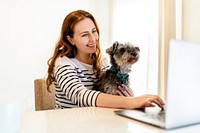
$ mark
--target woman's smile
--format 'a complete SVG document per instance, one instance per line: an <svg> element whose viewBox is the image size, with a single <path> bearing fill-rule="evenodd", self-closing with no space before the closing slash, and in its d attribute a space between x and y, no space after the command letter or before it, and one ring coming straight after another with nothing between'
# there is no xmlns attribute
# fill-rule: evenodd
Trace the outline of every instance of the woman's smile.
<svg viewBox="0 0 200 133"><path fill-rule="evenodd" d="M92 48L96 47L96 44L87 44L86 46L90 48Z"/></svg>

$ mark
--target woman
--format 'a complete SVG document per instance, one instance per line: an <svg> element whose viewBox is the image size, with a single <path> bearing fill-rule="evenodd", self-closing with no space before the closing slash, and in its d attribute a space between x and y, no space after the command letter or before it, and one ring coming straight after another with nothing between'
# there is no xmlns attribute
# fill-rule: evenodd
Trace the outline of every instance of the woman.
<svg viewBox="0 0 200 133"><path fill-rule="evenodd" d="M55 94L56 102L55 108L59 109L60 108L78 107L91 106L103 107L116 108L121 108L132 109L146 107L155 106L151 103L156 103L159 107L163 108L164 103L158 96L154 95L145 95L137 97L132 97L133 93L130 88L125 89L128 91L123 91L121 87L118 88L119 95L125 95L123 96L111 95L99 92L92 90L94 84L97 80L98 75L100 75L102 67L101 58L101 53L99 41L99 30L96 22L94 17L89 13L85 11L81 10L77 10L70 13L65 18L62 26L60 38L56 45L55 50L53 55L48 61L48 74L46 82L48 87L53 83L54 83L56 91L56 96Z"/></svg>

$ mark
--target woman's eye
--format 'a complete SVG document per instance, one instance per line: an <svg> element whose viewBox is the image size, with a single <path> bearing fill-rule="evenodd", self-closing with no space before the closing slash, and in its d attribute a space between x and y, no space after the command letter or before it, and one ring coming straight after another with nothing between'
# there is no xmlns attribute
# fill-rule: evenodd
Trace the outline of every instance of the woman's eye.
<svg viewBox="0 0 200 133"><path fill-rule="evenodd" d="M98 30L93 30L92 33L96 33L97 31Z"/></svg>
<svg viewBox="0 0 200 133"><path fill-rule="evenodd" d="M82 34L81 37L85 37L89 34Z"/></svg>

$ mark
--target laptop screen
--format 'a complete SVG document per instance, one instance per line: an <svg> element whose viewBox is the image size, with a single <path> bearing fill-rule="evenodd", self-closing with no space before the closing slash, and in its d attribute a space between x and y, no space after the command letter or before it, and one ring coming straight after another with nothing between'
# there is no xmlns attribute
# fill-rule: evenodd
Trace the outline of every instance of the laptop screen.
<svg viewBox="0 0 200 133"><path fill-rule="evenodd" d="M200 44L187 41L179 40L175 40L171 39L169 44L168 63L168 69L166 93L166 123L168 127L174 126L185 125L200 122L200 105L198 101L199 101L200 91Z"/></svg>

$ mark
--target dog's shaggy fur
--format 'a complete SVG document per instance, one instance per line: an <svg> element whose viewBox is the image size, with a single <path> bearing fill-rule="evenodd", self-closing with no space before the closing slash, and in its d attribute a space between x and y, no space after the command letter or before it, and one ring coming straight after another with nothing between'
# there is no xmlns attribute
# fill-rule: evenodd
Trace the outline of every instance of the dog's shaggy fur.
<svg viewBox="0 0 200 133"><path fill-rule="evenodd" d="M120 44L119 42L115 42L111 47L106 50L106 54L107 52L110 56L110 59L111 67L100 76L99 80L94 87L94 89L105 93L116 95L117 93L117 88L123 84L127 86L129 86L129 76L128 74L131 70L132 65L137 62L139 58L139 54L140 50L139 47L135 47L135 46L129 43Z"/></svg>

